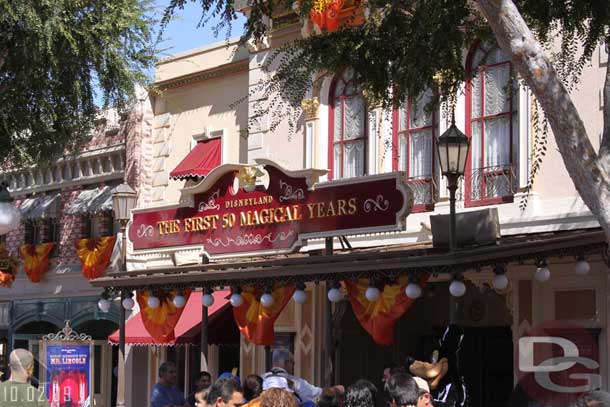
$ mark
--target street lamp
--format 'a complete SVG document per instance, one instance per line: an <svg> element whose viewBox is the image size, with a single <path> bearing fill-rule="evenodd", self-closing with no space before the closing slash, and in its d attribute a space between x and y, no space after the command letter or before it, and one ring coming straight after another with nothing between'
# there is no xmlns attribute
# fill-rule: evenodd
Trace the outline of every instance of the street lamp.
<svg viewBox="0 0 610 407"><path fill-rule="evenodd" d="M437 140L438 153L442 174L447 178L450 195L450 248L453 252L457 247L456 219L455 214L455 196L459 178L464 175L468 152L470 145L469 138L456 127L454 119L450 126Z"/></svg>
<svg viewBox="0 0 610 407"><path fill-rule="evenodd" d="M13 230L17 229L20 225L21 215L19 210L13 204L13 200L8 190L8 184L4 182L0 182L0 235L4 235Z"/></svg>
<svg viewBox="0 0 610 407"><path fill-rule="evenodd" d="M126 271L126 226L130 219L132 209L135 207L137 198L136 193L128 184L124 183L119 185L112 190L112 194L114 217L121 225L122 241L122 271ZM119 330L119 358L118 375L117 396L116 405L119 407L125 406L125 311L125 306L120 307ZM128 297L127 293L122 291L121 297L123 303Z"/></svg>

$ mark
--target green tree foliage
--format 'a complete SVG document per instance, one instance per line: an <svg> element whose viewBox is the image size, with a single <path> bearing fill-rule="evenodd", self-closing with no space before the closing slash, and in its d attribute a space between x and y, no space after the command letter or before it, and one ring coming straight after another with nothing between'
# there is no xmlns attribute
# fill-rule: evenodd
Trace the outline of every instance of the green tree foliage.
<svg viewBox="0 0 610 407"><path fill-rule="evenodd" d="M148 14L147 3L139 0L0 0L0 146L3 167L45 162L69 152L77 151L90 138L92 125L97 111L95 103L96 95L107 106L115 106L122 110L127 109L134 92L136 84L145 80L145 71L152 66L151 37L152 21Z"/></svg>

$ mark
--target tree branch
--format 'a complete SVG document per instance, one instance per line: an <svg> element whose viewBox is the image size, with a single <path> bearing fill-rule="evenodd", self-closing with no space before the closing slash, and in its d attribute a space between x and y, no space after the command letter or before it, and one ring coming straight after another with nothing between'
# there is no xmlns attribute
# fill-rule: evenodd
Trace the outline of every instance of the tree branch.
<svg viewBox="0 0 610 407"><path fill-rule="evenodd" d="M605 82L603 90L603 121L604 125L601 143L600 144L600 156L607 157L605 156L610 156L610 56L609 59L606 63L606 73ZM606 45L607 48L610 44Z"/></svg>
<svg viewBox="0 0 610 407"><path fill-rule="evenodd" d="M568 173L582 199L596 218L605 232L607 241L610 242L610 176L595 151L588 136L583 122L566 89L558 77L556 72L545 52L525 22L512 0L476 0L477 7L487 20L494 33L500 47L511 57L512 63L538 100L552 129L558 147Z"/></svg>

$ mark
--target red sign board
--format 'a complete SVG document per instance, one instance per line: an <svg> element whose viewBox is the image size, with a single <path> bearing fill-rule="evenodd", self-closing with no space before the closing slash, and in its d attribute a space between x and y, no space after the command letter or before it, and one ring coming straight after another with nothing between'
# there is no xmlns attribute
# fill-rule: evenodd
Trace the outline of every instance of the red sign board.
<svg viewBox="0 0 610 407"><path fill-rule="evenodd" d="M351 234L401 230L406 216L412 208L413 201L411 190L403 183L402 173L391 173L315 184L309 187L305 176L291 176L288 172L268 162L263 168L268 174L268 187L260 185L250 192L234 186L237 173L234 166L222 166L213 171L200 185L205 185L205 190L193 193L192 202L188 205L163 208L134 210L132 222L129 228L129 236L135 250L154 249L182 246L202 246L205 253L211 258L258 254L284 253L296 250L305 239ZM216 179L211 185L208 179Z"/></svg>

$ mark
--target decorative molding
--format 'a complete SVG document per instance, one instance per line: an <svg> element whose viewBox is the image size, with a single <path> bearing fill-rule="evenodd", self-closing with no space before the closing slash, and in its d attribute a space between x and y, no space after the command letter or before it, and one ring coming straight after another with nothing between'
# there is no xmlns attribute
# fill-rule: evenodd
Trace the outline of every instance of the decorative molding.
<svg viewBox="0 0 610 407"><path fill-rule="evenodd" d="M301 103L301 107L305 113L307 120L315 119L317 116L320 102L318 97L309 98L303 99Z"/></svg>
<svg viewBox="0 0 610 407"><path fill-rule="evenodd" d="M380 193L375 200L371 199L367 199L363 204L363 209L366 214L372 211L386 211L389 207L389 201L383 197Z"/></svg>
<svg viewBox="0 0 610 407"><path fill-rule="evenodd" d="M212 239L208 237L207 242L215 247L221 246L227 247L231 245L238 246L257 245L261 243L266 240L272 243L279 241L283 241L289 238L295 231L291 230L286 233L282 232L278 233L275 237L271 237L272 233L270 232L265 235L249 233L239 236L234 239L230 237L226 237L226 242L219 238Z"/></svg>
<svg viewBox="0 0 610 407"><path fill-rule="evenodd" d="M195 83L230 75L243 72L249 70L249 60L244 60L240 61L219 66L219 67L195 73L189 74L155 83L155 85L161 90L173 89L190 85Z"/></svg>
<svg viewBox="0 0 610 407"><path fill-rule="evenodd" d="M280 188L283 192L283 196L282 194L279 198L279 202L284 202L296 200L301 200L305 199L305 194L302 188L293 189L293 187L282 180L280 180Z"/></svg>
<svg viewBox="0 0 610 407"><path fill-rule="evenodd" d="M217 210L221 209L219 204L215 202L219 197L220 190L218 189L209 197L207 202L201 202L199 205L199 211L204 212L202 211L213 210Z"/></svg>
<svg viewBox="0 0 610 407"><path fill-rule="evenodd" d="M70 325L70 320L66 320L64 328L60 331L54 334L52 333L42 336L43 341L91 341L92 337L89 335L80 333L80 334L73 330Z"/></svg>

